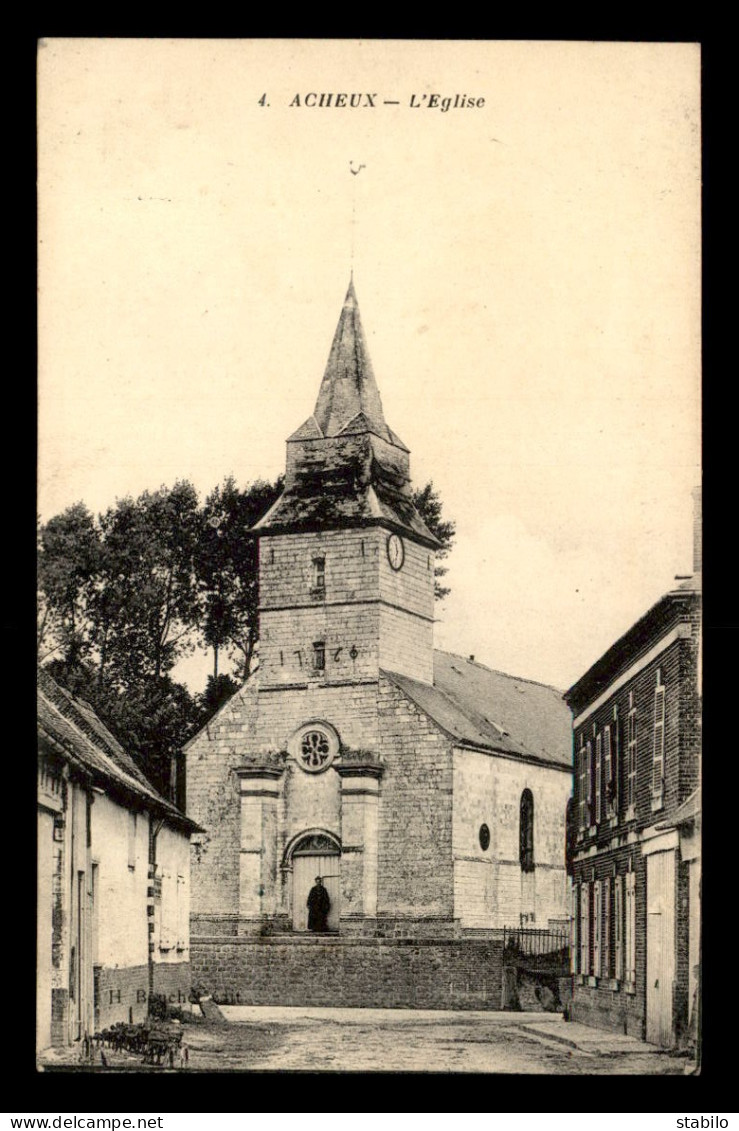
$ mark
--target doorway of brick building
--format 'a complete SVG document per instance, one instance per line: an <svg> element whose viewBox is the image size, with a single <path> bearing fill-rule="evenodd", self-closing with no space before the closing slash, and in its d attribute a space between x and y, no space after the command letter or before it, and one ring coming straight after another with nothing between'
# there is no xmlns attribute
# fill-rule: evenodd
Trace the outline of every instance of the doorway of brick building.
<svg viewBox="0 0 739 1131"><path fill-rule="evenodd" d="M307 898L317 876L321 876L330 899L330 907L327 919L328 930L338 932L340 915L340 846L332 837L323 833L311 833L300 838L291 854L292 874L292 913L293 931L308 931L308 917Z"/></svg>
<svg viewBox="0 0 739 1131"><path fill-rule="evenodd" d="M674 1044L673 999L675 972L675 851L653 853L647 857L647 909L646 966L646 1041L663 1047L670 1047Z"/></svg>

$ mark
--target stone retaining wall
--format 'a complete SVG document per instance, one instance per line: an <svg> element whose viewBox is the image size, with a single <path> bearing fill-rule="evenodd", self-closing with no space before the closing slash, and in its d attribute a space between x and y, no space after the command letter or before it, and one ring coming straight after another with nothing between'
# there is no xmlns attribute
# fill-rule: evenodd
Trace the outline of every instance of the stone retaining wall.
<svg viewBox="0 0 739 1131"><path fill-rule="evenodd" d="M240 937L191 937L191 964L194 983L205 986L219 1004L438 1009L500 1009L502 1001L502 942L493 940L415 939L390 938Z"/></svg>

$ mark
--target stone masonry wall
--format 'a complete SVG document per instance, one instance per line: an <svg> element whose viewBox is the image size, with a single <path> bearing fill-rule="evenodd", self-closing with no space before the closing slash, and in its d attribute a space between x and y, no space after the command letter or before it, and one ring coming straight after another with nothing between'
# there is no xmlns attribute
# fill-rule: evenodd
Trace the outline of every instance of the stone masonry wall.
<svg viewBox="0 0 739 1131"><path fill-rule="evenodd" d="M438 916L451 918L453 914L452 813L452 757L450 741L424 713L405 697L391 679L382 676L378 696L380 746L386 765L381 784L378 830L378 913L412 917Z"/></svg>
<svg viewBox="0 0 739 1131"><path fill-rule="evenodd" d="M193 937L193 979L207 988L217 1002L231 1004L307 1005L328 1007L486 1009L502 1008L502 942L490 940L468 941L431 939L293 938L278 937L233 939Z"/></svg>
<svg viewBox="0 0 739 1131"><path fill-rule="evenodd" d="M566 920L570 913L564 854L566 804L571 792L571 775L567 771L458 748L454 753L454 812L455 914L463 927L547 926L549 919ZM520 799L525 788L531 789L534 800L534 872L525 874L521 871L519 853ZM488 849L482 849L479 834L481 824L487 824L491 837Z"/></svg>

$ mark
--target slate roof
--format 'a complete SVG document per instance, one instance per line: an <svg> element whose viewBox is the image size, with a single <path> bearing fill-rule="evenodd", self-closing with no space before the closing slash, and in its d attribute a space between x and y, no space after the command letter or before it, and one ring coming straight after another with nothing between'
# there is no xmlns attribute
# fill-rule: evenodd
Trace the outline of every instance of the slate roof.
<svg viewBox="0 0 739 1131"><path fill-rule="evenodd" d="M666 593L654 604L611 645L564 694L575 715L607 689L620 673L648 650L654 642L671 629L682 619L690 616L702 593L702 575L700 570L683 579L680 584Z"/></svg>
<svg viewBox="0 0 739 1131"><path fill-rule="evenodd" d="M273 506L252 529L257 532L266 534L317 528L328 529L357 525L382 525L403 533L411 532L424 544L435 550L439 545L438 540L425 524L408 496L378 481L362 486L346 485L337 479L336 483L322 482L320 492L308 485L286 489Z"/></svg>
<svg viewBox="0 0 739 1131"><path fill-rule="evenodd" d="M370 430L390 442L391 436L385 420L380 396L366 345L353 281L350 282L334 337L318 396L313 418L324 436L337 436L358 414L363 414L366 422L363 430Z"/></svg>
<svg viewBox="0 0 739 1131"><path fill-rule="evenodd" d="M60 746L71 764L88 773L96 780L133 795L156 812L189 831L198 831L199 827L156 790L130 756L107 729L89 705L60 687L47 672L40 669L38 673L37 696L37 729L40 749L47 749L58 754Z"/></svg>
<svg viewBox="0 0 739 1131"><path fill-rule="evenodd" d="M475 661L453 654L434 650L434 684L430 685L390 671L385 673L418 707L460 744L497 752L510 756L572 770L572 732L571 715L559 691L547 685L515 677L489 668Z"/></svg>

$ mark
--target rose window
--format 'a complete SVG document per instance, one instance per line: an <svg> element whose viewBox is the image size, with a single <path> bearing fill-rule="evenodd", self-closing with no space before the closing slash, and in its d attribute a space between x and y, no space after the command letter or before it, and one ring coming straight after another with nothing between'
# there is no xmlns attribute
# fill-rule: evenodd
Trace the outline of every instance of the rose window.
<svg viewBox="0 0 739 1131"><path fill-rule="evenodd" d="M329 762L331 758L331 746L328 736L320 730L309 730L302 735L300 746L300 759L304 768L310 771L317 771L324 768Z"/></svg>

